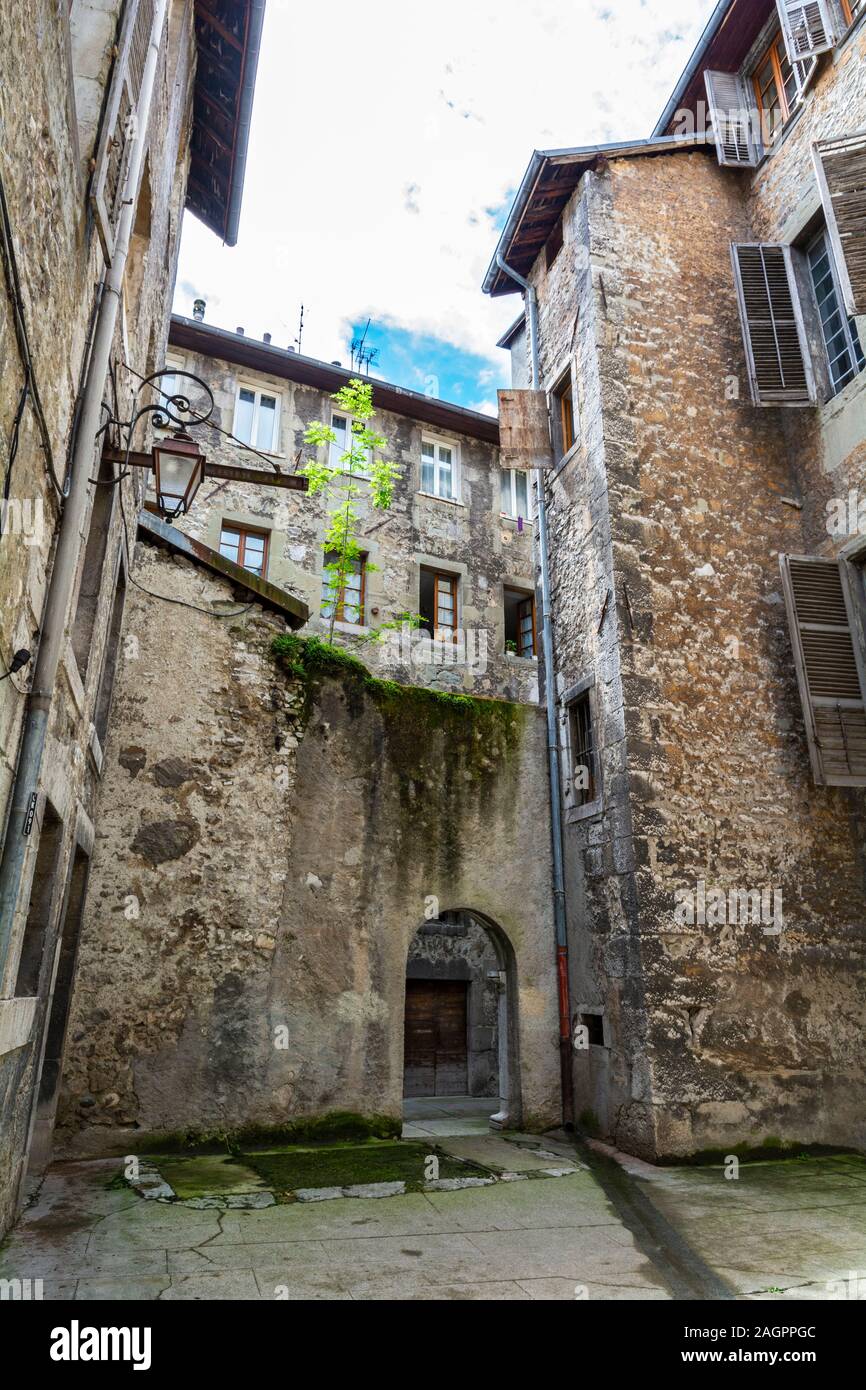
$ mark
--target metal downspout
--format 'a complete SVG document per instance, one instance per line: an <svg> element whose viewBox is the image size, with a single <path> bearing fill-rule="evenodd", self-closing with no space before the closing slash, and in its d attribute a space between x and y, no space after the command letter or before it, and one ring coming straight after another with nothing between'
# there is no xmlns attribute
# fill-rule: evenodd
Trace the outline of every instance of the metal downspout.
<svg viewBox="0 0 866 1390"><path fill-rule="evenodd" d="M573 1084L563 850L562 841L561 784L559 746L559 733L554 682L554 665L547 520L543 473L536 468L534 475L537 499L537 518L542 605L542 642L544 661L550 793L555 937L556 946L563 1123L568 1126L574 1124ZM534 286L507 264L498 251L495 262L502 271L522 287L525 293L530 341L532 390L540 390L537 299Z"/></svg>
<svg viewBox="0 0 866 1390"><path fill-rule="evenodd" d="M101 424L101 403L107 376L134 219L147 130L168 0L156 0L154 22L142 73L136 129L126 179L113 259L107 274L97 321L72 464L71 486L62 515L55 559L41 624L43 632L30 693L16 777L10 796L10 813L0 868L0 997L6 997L3 984L29 840L23 831L39 781L57 672L65 646L68 609L74 585L91 484L97 432Z"/></svg>

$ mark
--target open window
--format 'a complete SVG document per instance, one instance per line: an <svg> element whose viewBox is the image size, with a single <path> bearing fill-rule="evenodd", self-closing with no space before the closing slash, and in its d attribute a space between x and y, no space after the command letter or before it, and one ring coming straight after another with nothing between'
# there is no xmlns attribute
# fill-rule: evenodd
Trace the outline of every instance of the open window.
<svg viewBox="0 0 866 1390"><path fill-rule="evenodd" d="M806 248L806 257L820 322L830 386L833 395L838 394L855 376L866 368L866 361L856 320L846 312L836 263L826 228L822 228Z"/></svg>
<svg viewBox="0 0 866 1390"><path fill-rule="evenodd" d="M533 594L516 588L504 587L505 648L507 652L525 659L533 659L537 654L535 599Z"/></svg>
<svg viewBox="0 0 866 1390"><path fill-rule="evenodd" d="M813 147L813 156L843 307L849 316L866 314L866 223L863 210L866 197L866 133L860 133L820 142Z"/></svg>
<svg viewBox="0 0 866 1390"><path fill-rule="evenodd" d="M458 618L458 576L422 567L420 578L419 611L421 618L421 628L438 641L457 642Z"/></svg>

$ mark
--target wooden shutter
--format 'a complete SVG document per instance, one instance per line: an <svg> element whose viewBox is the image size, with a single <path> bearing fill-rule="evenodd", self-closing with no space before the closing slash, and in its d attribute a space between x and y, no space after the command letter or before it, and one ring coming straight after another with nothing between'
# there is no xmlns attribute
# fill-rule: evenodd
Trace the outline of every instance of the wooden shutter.
<svg viewBox="0 0 866 1390"><path fill-rule="evenodd" d="M553 467L553 460L547 398L545 391L512 389L498 391L500 439L500 461L503 468L522 470Z"/></svg>
<svg viewBox="0 0 866 1390"><path fill-rule="evenodd" d="M844 30L839 23L839 10L832 0L776 0L782 31L790 60L793 65L803 59L829 51L834 48Z"/></svg>
<svg viewBox="0 0 866 1390"><path fill-rule="evenodd" d="M771 244L734 244L731 248L752 397L756 405L806 406L815 401L815 385L799 300L794 280L789 247Z"/></svg>
<svg viewBox="0 0 866 1390"><path fill-rule="evenodd" d="M866 786L866 711L854 643L851 619L838 562L819 558L780 555L783 586L814 780L820 786Z"/></svg>
<svg viewBox="0 0 866 1390"><path fill-rule="evenodd" d="M137 130L138 108L144 67L155 21L156 0L127 0L117 43L108 100L103 116L91 187L91 198L95 209L97 226L108 259L113 255L129 162Z"/></svg>
<svg viewBox="0 0 866 1390"><path fill-rule="evenodd" d="M817 143L813 148L813 156L827 224L846 310L849 315L866 315L866 131L848 136Z"/></svg>
<svg viewBox="0 0 866 1390"><path fill-rule="evenodd" d="M755 167L762 155L759 133L760 128L756 100L739 74L719 72L707 70L704 75L709 107L719 162L722 166Z"/></svg>

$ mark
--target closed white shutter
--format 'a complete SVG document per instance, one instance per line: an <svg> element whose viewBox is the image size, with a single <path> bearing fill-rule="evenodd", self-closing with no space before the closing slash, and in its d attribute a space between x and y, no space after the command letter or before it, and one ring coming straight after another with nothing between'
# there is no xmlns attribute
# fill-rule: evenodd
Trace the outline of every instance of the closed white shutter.
<svg viewBox="0 0 866 1390"><path fill-rule="evenodd" d="M791 63L829 51L834 48L843 31L839 21L840 10L831 0L776 0L783 35Z"/></svg>
<svg viewBox="0 0 866 1390"><path fill-rule="evenodd" d="M860 132L847 137L821 142L813 146L813 158L846 310L849 315L866 315L866 132Z"/></svg>
<svg viewBox="0 0 866 1390"><path fill-rule="evenodd" d="M103 117L95 160L91 191L97 225L106 255L110 259L113 253L130 156L137 127L138 109L144 66L154 27L156 6L155 0L127 0L118 38L109 94Z"/></svg>
<svg viewBox="0 0 866 1390"><path fill-rule="evenodd" d="M704 75L710 115L720 164L724 166L743 167L755 167L761 157L760 128L756 100L739 74L719 72L707 70Z"/></svg>
<svg viewBox="0 0 866 1390"><path fill-rule="evenodd" d="M820 786L866 786L866 704L860 678L851 622L838 562L814 557L780 555L783 587L814 780Z"/></svg>
<svg viewBox="0 0 866 1390"><path fill-rule="evenodd" d="M756 405L806 406L814 403L816 394L810 356L788 246L772 244L732 244L732 256L752 398Z"/></svg>

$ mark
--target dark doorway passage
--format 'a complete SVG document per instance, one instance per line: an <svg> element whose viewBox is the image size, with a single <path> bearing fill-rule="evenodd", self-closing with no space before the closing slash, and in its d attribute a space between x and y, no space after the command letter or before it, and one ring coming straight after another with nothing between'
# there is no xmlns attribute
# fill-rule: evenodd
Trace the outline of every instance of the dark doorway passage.
<svg viewBox="0 0 866 1390"><path fill-rule="evenodd" d="M47 1023L39 1088L28 1160L29 1176L42 1171L50 1160L53 1131L58 1099L64 1047L71 1000L90 861L87 855L80 846L76 846L61 925L56 970Z"/></svg>
<svg viewBox="0 0 866 1390"><path fill-rule="evenodd" d="M468 1088L467 982L459 981L408 979L407 984L404 1053L405 1095L413 1097L466 1095Z"/></svg>

